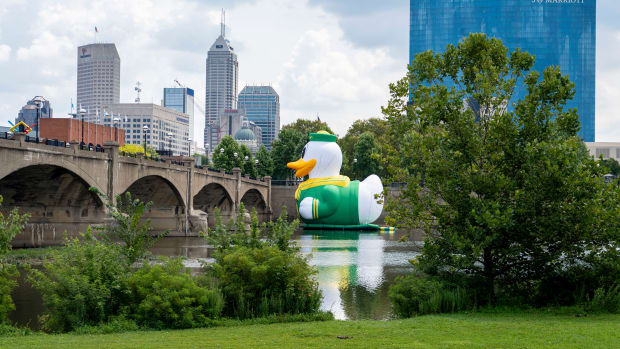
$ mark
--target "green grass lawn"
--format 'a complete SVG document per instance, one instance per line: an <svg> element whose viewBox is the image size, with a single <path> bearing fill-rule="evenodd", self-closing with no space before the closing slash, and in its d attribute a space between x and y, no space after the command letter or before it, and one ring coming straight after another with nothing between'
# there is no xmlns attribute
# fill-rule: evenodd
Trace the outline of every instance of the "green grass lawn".
<svg viewBox="0 0 620 349"><path fill-rule="evenodd" d="M554 348L620 348L620 315L590 315L586 317L576 317L572 315L563 315L528 313L507 314L503 313L483 313L463 314L424 316L412 319L388 321L335 321L218 327L205 329L131 332L101 335L49 335L41 334L13 337L0 337L0 347L5 348L201 348L212 347L235 348L272 348L276 347L299 348L351 347L356 348ZM340 340L337 336L345 336L350 338Z"/></svg>

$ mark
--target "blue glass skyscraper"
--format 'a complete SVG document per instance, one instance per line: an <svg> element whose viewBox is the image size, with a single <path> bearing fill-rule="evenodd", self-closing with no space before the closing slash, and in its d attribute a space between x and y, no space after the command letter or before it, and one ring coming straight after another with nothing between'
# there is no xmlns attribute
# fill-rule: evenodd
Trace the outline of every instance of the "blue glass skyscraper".
<svg viewBox="0 0 620 349"><path fill-rule="evenodd" d="M596 0L410 0L410 63L416 54L429 50L442 53L448 44L456 44L470 33L484 33L488 36L501 39L510 51L519 48L536 56L536 62L533 69L541 72L548 66L555 65L575 83L576 93L573 100L568 103L567 108L577 108L581 124L580 134L586 143L595 141L595 62L596 30ZM526 91L522 88L517 91L516 98L522 98Z"/></svg>
<svg viewBox="0 0 620 349"><path fill-rule="evenodd" d="M243 109L248 120L253 122L262 129L262 143L270 150L274 139L276 138L280 130L280 109L279 96L275 90L270 86L246 86L240 93L238 99L238 108Z"/></svg>

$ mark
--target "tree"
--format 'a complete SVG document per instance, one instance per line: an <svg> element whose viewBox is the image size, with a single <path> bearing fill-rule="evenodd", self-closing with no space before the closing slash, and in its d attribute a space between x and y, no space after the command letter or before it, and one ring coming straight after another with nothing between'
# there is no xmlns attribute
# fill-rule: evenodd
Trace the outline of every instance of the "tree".
<svg viewBox="0 0 620 349"><path fill-rule="evenodd" d="M120 147L119 146L119 151L122 152L135 155L135 154L140 153L144 154L144 144L140 145L134 144L126 144ZM148 157L155 158L159 158L159 154L155 151L155 149L148 145L146 147L146 156Z"/></svg>
<svg viewBox="0 0 620 349"><path fill-rule="evenodd" d="M11 292L17 285L16 279L20 275L15 265L10 264L3 259L11 248L11 241L16 235L23 231L25 225L30 217L30 214L26 214L20 215L17 208L13 208L6 217L0 210L0 326L4 324L8 321L8 314L15 309L11 296ZM0 194L0 207L2 206L3 198Z"/></svg>
<svg viewBox="0 0 620 349"><path fill-rule="evenodd" d="M103 199L109 215L115 223L94 228L106 234L104 236L105 242L112 243L116 241L122 242L122 253L127 259L130 264L135 262L144 257L155 244L162 238L168 235L168 231L158 236L154 236L151 231L150 219L143 220L142 217L150 209L153 204L152 202L143 202L138 199L133 199L130 192L127 192L123 195L116 195L114 202L95 187L90 187L89 190L95 193Z"/></svg>
<svg viewBox="0 0 620 349"><path fill-rule="evenodd" d="M6 254L11 248L11 242L16 235L20 233L24 229L25 225L30 217L28 213L20 215L17 208L13 208L9 213L9 215L5 217L3 213L0 210L0 257ZM3 198L0 194L0 207L2 206Z"/></svg>
<svg viewBox="0 0 620 349"><path fill-rule="evenodd" d="M195 153L191 156L194 157L200 157L201 159L201 165L204 166L208 166L209 164L209 160L207 155Z"/></svg>
<svg viewBox="0 0 620 349"><path fill-rule="evenodd" d="M322 130L334 134L330 127L326 123L319 120L315 120L297 119L294 123L288 124L282 127L281 131L288 130L295 130L306 136L306 144L309 139L309 133L315 133Z"/></svg>
<svg viewBox="0 0 620 349"><path fill-rule="evenodd" d="M425 273L453 282L465 282L492 304L499 296L518 297L535 302L551 302L568 293L564 300L570 299L581 285L597 288L605 280L618 281L618 224L619 191L617 186L605 185L598 167L576 134L580 126L576 109L564 110L567 101L574 96L574 84L555 67L547 67L542 74L531 70L535 57L518 49L509 54L500 40L487 38L484 34L472 34L456 45L449 45L443 53L425 52L417 55L409 68L407 77L390 86L391 97L383 112L388 120L390 142L388 156L389 172L393 180L408 183L402 194L388 203L389 223L424 229L427 235L418 266ZM608 261L607 278L597 274L604 260ZM518 101L515 92L523 83L524 88ZM562 295L555 286L559 283L563 286Z"/></svg>
<svg viewBox="0 0 620 349"><path fill-rule="evenodd" d="M381 166L378 158L380 151L374 139L374 135L369 132L365 132L360 136L355 146L353 154L352 174L357 179L363 180L370 175L379 173L381 170Z"/></svg>
<svg viewBox="0 0 620 349"><path fill-rule="evenodd" d="M387 119L371 118L364 120L356 120L349 128L346 135L338 140L338 142L343 154L343 160L342 173L346 175L354 177L357 176L354 172L353 168L355 155L354 153L356 144L363 133L368 132L372 135L377 147L377 161L382 162L378 159L383 159L383 146L387 141ZM374 172L381 177L385 178L386 174L384 171Z"/></svg>
<svg viewBox="0 0 620 349"><path fill-rule="evenodd" d="M293 179L294 175L292 171L286 167L286 163L299 159L303 148L307 142L308 136L296 130L289 128L283 129L280 132L277 139L273 142L272 155L274 169L273 172L273 178L277 180Z"/></svg>
<svg viewBox="0 0 620 349"><path fill-rule="evenodd" d="M599 160L599 163L603 166L608 169L609 173L617 177L620 173L620 163L613 158L609 158L607 159L603 159Z"/></svg>
<svg viewBox="0 0 620 349"><path fill-rule="evenodd" d="M258 160L257 169L258 178L262 178L266 176L273 176L274 166L273 160L270 153L264 145L261 145L258 150L256 156L256 160Z"/></svg>
<svg viewBox="0 0 620 349"><path fill-rule="evenodd" d="M254 159L250 150L247 146L241 144L239 154L243 162L242 173L243 175L247 174L253 178L257 178L257 173L256 164L254 163ZM247 155L247 161L245 158Z"/></svg>
<svg viewBox="0 0 620 349"><path fill-rule="evenodd" d="M230 136L225 136L215 148L213 154L213 163L215 168L220 169L224 169L229 172L235 167L239 168L243 168L243 161L241 156L239 156L241 150L237 142ZM236 152L237 157L233 156ZM222 153L221 149L225 149Z"/></svg>

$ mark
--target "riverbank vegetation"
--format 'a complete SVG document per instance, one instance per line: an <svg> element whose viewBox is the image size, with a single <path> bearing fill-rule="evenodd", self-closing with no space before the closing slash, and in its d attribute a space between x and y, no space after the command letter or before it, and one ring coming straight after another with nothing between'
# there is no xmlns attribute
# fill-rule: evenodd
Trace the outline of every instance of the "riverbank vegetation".
<svg viewBox="0 0 620 349"><path fill-rule="evenodd" d="M316 271L289 241L298 225L298 221L288 222L285 211L276 221L260 224L255 211L248 215L242 204L235 219L224 224L218 214L216 228L202 234L215 246L215 263L203 266L205 273L192 277L179 258L162 258L155 260L149 255L149 249L166 234L152 236L150 220L141 218L151 204L132 198L130 193L117 196L113 202L95 188L90 189L104 199L112 224L90 227L78 237L66 238L63 247L47 249L41 254L25 253L24 258L40 257L44 261L36 268L27 263L22 263L29 281L42 295L46 312L39 318L43 331L58 333L74 331L83 332L194 328L221 325L236 319L263 319L268 322L334 319L331 314L318 312L321 296L314 278ZM19 216L15 210L3 223L2 267L0 277L0 315L3 335L17 334L29 331L10 327L6 315L14 309L10 294L18 274L15 265L3 262L12 238L22 229L27 216Z"/></svg>
<svg viewBox="0 0 620 349"><path fill-rule="evenodd" d="M41 348L58 348L63 347L98 348L104 345L111 348L164 348L177 347L192 348L215 347L238 348L274 348L278 347L295 348L323 348L327 347L376 348L404 347L413 348L613 348L620 340L617 329L620 324L620 315L593 315L577 317L572 314L556 314L542 310L527 312L518 311L471 313L426 316L403 320L385 321L335 321L264 324L247 324L247 320L230 323L224 327L167 331L137 331L105 335L79 334L46 335L42 334L7 337L0 347Z"/></svg>
<svg viewBox="0 0 620 349"><path fill-rule="evenodd" d="M391 98L383 111L387 118L389 139L386 163L392 180L408 184L400 196L387 202L388 222L400 226L423 229L426 237L422 255L412 262L416 270L409 276L400 278L390 292L396 311L403 316L470 309L481 306L506 304L523 306L580 305L610 312L620 312L620 225L620 185L605 182L603 176L609 170L592 159L577 133L580 127L577 110L563 108L575 93L574 84L556 67L548 67L541 73L531 70L536 57L518 49L510 53L500 40L488 38L483 34L472 34L454 46L450 44L443 53L425 52L417 55L411 65L407 77L390 86Z"/></svg>

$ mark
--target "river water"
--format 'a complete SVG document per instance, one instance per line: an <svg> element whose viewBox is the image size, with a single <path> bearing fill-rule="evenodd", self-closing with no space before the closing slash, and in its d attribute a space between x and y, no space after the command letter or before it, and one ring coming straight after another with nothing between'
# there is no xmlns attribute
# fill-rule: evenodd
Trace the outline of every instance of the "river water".
<svg viewBox="0 0 620 349"><path fill-rule="evenodd" d="M419 254L421 244L411 241L400 242L402 236L410 234L398 232L393 233L354 231L343 232L329 231L300 231L293 236L294 241L300 248L301 253L308 257L309 263L317 268L318 272L316 277L323 295L322 310L331 311L337 319L370 319L383 320L393 317L391 305L387 295L389 287L397 276L410 272L412 268L408 261ZM186 258L186 264L194 272L200 272L201 264L205 261L210 262L212 250L205 239L197 237L169 237L161 240L152 250L154 255L171 256L181 256ZM44 310L40 294L21 277L18 288L12 293L16 309L9 317L20 325L25 325L35 329L39 328L37 318Z"/></svg>
<svg viewBox="0 0 620 349"><path fill-rule="evenodd" d="M322 310L331 311L337 319L387 319L392 317L391 304L387 296L388 289L398 275L403 275L411 271L412 267L408 261L419 254L421 244L411 241L400 242L401 237L408 233L385 233L362 231L339 232L335 231L300 231L293 236L294 241L300 248L301 253L309 258L309 263L318 269L317 279L324 298L321 306ZM211 261L209 247L203 238L166 238L158 243L152 252L157 255L182 256L187 258L186 265L199 269L202 261Z"/></svg>

